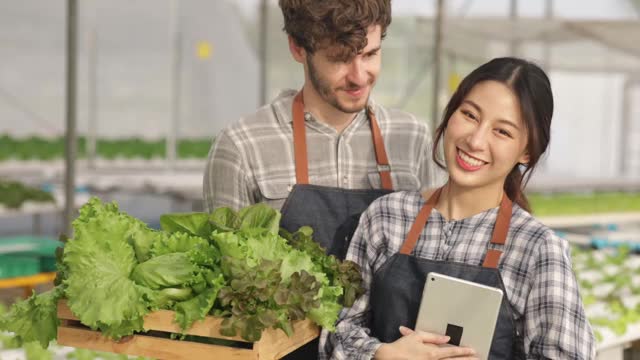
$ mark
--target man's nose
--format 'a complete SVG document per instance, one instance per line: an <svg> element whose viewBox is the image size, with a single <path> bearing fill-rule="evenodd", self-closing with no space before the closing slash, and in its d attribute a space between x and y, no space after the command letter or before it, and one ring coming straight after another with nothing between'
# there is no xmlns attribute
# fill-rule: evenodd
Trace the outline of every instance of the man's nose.
<svg viewBox="0 0 640 360"><path fill-rule="evenodd" d="M357 57L348 63L348 67L347 80L352 83L361 86L365 86L367 82L367 75L365 67L363 61Z"/></svg>

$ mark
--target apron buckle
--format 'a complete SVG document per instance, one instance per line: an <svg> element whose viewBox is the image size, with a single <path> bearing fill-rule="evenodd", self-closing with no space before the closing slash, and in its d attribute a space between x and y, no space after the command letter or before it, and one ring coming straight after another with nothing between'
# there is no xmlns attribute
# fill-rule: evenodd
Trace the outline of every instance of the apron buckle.
<svg viewBox="0 0 640 360"><path fill-rule="evenodd" d="M377 171L380 172L390 172L391 170L391 168L389 164L377 164Z"/></svg>

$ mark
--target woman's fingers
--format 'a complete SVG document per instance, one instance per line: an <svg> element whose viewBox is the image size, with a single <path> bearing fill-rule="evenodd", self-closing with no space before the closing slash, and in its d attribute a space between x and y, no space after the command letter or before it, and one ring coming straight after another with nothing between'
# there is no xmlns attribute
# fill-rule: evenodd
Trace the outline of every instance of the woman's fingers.
<svg viewBox="0 0 640 360"><path fill-rule="evenodd" d="M423 331L415 331L404 326L400 326L399 329L400 333L404 336L414 334L424 343L434 344L438 345L447 343L450 339L449 336L440 335L427 332Z"/></svg>
<svg viewBox="0 0 640 360"><path fill-rule="evenodd" d="M450 340L449 336L435 334L427 332L421 331L417 331L416 333L420 338L423 343L438 345L445 344Z"/></svg>
<svg viewBox="0 0 640 360"><path fill-rule="evenodd" d="M437 350L438 358L445 359L450 358L461 359L459 360L466 359L477 359L474 357L475 353L473 349L465 347L449 346L451 347L442 347Z"/></svg>
<svg viewBox="0 0 640 360"><path fill-rule="evenodd" d="M399 329L400 332L402 336L406 336L412 334L414 332L413 330L408 328L404 326L400 326Z"/></svg>

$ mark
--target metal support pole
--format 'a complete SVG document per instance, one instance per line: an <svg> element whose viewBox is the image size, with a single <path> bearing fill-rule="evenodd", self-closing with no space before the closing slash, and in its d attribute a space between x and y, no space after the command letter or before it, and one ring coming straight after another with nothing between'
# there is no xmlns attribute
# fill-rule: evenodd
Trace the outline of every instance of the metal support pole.
<svg viewBox="0 0 640 360"><path fill-rule="evenodd" d="M619 149L620 153L618 167L619 176L631 176L633 173L632 168L633 160L639 161L639 159L636 154L632 159L629 154L633 154L632 147L630 139L638 129L633 129L632 126L632 91L634 86L640 86L640 76L638 77L631 77L626 80L623 88L622 121L620 135L620 140Z"/></svg>
<svg viewBox="0 0 640 360"><path fill-rule="evenodd" d="M97 66L97 31L94 26L89 36L88 63L88 124L86 144L88 165L89 169L95 169L95 161L97 149Z"/></svg>
<svg viewBox="0 0 640 360"><path fill-rule="evenodd" d="M177 140L179 137L179 126L181 110L180 104L181 100L181 60L182 50L181 17L179 4L179 0L171 0L170 9L170 17L171 21L170 28L170 38L172 50L171 73L171 82L170 86L171 98L171 114L169 130L167 135L166 148L166 155L170 169L175 169L177 157Z"/></svg>
<svg viewBox="0 0 640 360"><path fill-rule="evenodd" d="M268 40L268 0L261 0L260 17L259 51L260 71L260 94L259 103L262 105L266 104L267 100L267 85L268 73L267 62Z"/></svg>
<svg viewBox="0 0 640 360"><path fill-rule="evenodd" d="M68 236L72 236L72 230L71 223L74 216L75 208L75 173L76 143L76 63L77 48L76 45L77 21L77 0L67 0L67 9L66 48L67 52L66 61L66 127L65 168L65 204L63 224L63 233Z"/></svg>
<svg viewBox="0 0 640 360"><path fill-rule="evenodd" d="M442 33L444 13L444 0L438 0L437 3L435 23L434 24L435 29L433 59L433 92L432 105L431 128L432 132L435 129L439 122L440 114L440 108L439 103L441 71L442 43L443 38Z"/></svg>
<svg viewBox="0 0 640 360"><path fill-rule="evenodd" d="M512 36L518 37L517 32L515 30L516 26L516 22L518 18L518 0L510 0L510 14L511 26L513 30L511 32ZM517 38L512 38L509 42L509 56L518 56L519 50L519 42Z"/></svg>

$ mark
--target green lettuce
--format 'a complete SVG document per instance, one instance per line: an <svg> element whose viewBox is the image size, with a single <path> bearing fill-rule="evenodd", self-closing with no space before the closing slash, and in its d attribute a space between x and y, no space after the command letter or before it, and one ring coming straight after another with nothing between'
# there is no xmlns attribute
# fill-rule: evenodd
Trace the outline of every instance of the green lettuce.
<svg viewBox="0 0 640 360"><path fill-rule="evenodd" d="M278 234L280 221L281 217L281 213L264 203L260 203L243 208L239 211L238 216L240 220L240 229L254 229L258 228L267 230L270 234Z"/></svg>
<svg viewBox="0 0 640 360"><path fill-rule="evenodd" d="M20 300L12 306L9 312L0 317L0 329L14 333L16 341L20 344L30 343L35 341L44 348L48 347L50 341L56 339L57 329L59 322L57 315L57 302L63 293L57 288L47 292L32 296L25 300Z"/></svg>
<svg viewBox="0 0 640 360"><path fill-rule="evenodd" d="M210 215L210 222L212 226L213 230L217 230L222 232L233 231L239 229L240 225L240 219L238 213L232 209L227 207L221 207L214 210Z"/></svg>
<svg viewBox="0 0 640 360"><path fill-rule="evenodd" d="M361 277L347 279L340 274L339 260L326 256L321 248L312 240L310 228L304 228L295 234L288 234L291 241L275 232L272 221L279 221L279 212L256 205L240 211L239 219L251 219L250 223L257 224L257 227L239 227L234 231L225 231L214 230L211 237L223 256L222 271L231 284L221 289L219 296L223 306L231 308L230 314L223 323L223 334L231 336L238 334L249 341L256 341L263 329L273 326L283 329L289 335L292 330L291 321L308 317L318 324L330 330L335 330L335 323L343 305L345 287L361 288ZM331 266L334 271L329 278L324 269ZM355 269L350 264L345 269ZM299 245L297 249L291 244Z"/></svg>
<svg viewBox="0 0 640 360"><path fill-rule="evenodd" d="M160 217L161 228L168 233L182 232L196 236L207 237L211 232L213 230L209 220L210 215L206 213L175 213L173 214L165 214Z"/></svg>
<svg viewBox="0 0 640 360"><path fill-rule="evenodd" d="M195 321L204 319L207 314L211 311L218 295L219 290L225 285L225 280L222 274L218 272L216 273L212 272L207 278L208 287L198 295L188 300L176 304L174 308L176 315L176 323L179 324L183 331L189 328Z"/></svg>
<svg viewBox="0 0 640 360"><path fill-rule="evenodd" d="M151 254L155 257L172 253L187 253L192 261L196 264L203 266L214 267L219 264L220 257L220 253L217 248L211 245L208 241L203 238L187 234L188 233L177 232L169 235L165 234L156 240L151 250Z"/></svg>
<svg viewBox="0 0 640 360"><path fill-rule="evenodd" d="M335 257L325 255L324 250L312 240L313 231L306 226L292 234L279 229L280 213L264 204L253 205L237 212L228 208L219 208L212 213L168 214L162 217L162 232L149 229L144 223L120 211L115 203L104 203L95 197L80 209L80 214L73 223L74 235L57 254L58 274L53 292L33 296L25 301L16 303L6 315L0 317L0 329L14 332L21 343L35 341L45 348L55 336L58 324L56 305L59 298L65 297L72 312L85 325L115 339L142 331L144 315L158 309L174 310L176 322L183 331L209 314L224 317L220 331L227 336L239 335L247 341L258 341L265 328L279 328L289 335L293 332L292 321L308 318L331 331L343 305L350 306L362 292L359 269L355 263L338 261Z"/></svg>
<svg viewBox="0 0 640 360"><path fill-rule="evenodd" d="M186 284L193 282L198 271L198 266L192 263L187 253L168 253L150 259L143 263L137 265L134 269L131 275L131 279L138 284L154 290Z"/></svg>
<svg viewBox="0 0 640 360"><path fill-rule="evenodd" d="M149 312L154 300L154 293L150 288L136 284L130 276L137 263L135 252L129 241L130 237L147 228L140 221L120 212L116 204L104 204L96 198L92 198L80 211L80 215L73 223L75 234L74 238L69 240L65 246L63 262L68 272L63 284L70 309L79 318L82 323L94 329L100 329L103 333L116 339L143 330L143 317Z"/></svg>

